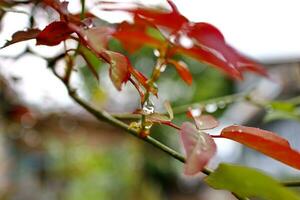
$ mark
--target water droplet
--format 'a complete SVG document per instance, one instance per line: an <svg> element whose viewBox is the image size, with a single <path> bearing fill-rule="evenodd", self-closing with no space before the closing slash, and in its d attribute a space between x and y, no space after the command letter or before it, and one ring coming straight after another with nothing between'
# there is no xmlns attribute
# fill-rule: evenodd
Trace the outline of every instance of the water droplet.
<svg viewBox="0 0 300 200"><path fill-rule="evenodd" d="M144 104L142 109L145 114L150 114L154 113L155 109L153 104L151 100L148 99Z"/></svg>
<svg viewBox="0 0 300 200"><path fill-rule="evenodd" d="M171 35L169 38L169 39L171 43L175 43L176 37L175 35Z"/></svg>
<svg viewBox="0 0 300 200"><path fill-rule="evenodd" d="M182 46L186 48L190 48L193 47L193 41L189 38L186 36L184 35L180 37L179 41Z"/></svg>
<svg viewBox="0 0 300 200"><path fill-rule="evenodd" d="M221 101L219 102L218 103L218 108L223 109L226 107L226 102L225 101Z"/></svg>
<svg viewBox="0 0 300 200"><path fill-rule="evenodd" d="M202 112L201 113L201 109L200 109L196 108L198 109L193 109L190 111L193 117L195 117L200 116Z"/></svg>
<svg viewBox="0 0 300 200"><path fill-rule="evenodd" d="M164 72L166 68L167 65L164 64L160 66L160 72Z"/></svg>
<svg viewBox="0 0 300 200"><path fill-rule="evenodd" d="M212 104L208 104L205 106L205 110L209 113L211 113L215 112L218 108L216 104L214 103Z"/></svg>
<svg viewBox="0 0 300 200"><path fill-rule="evenodd" d="M237 130L239 131L237 132L242 133L242 130L240 129Z"/></svg>
<svg viewBox="0 0 300 200"><path fill-rule="evenodd" d="M153 52L156 57L159 57L160 55L160 54L159 50L155 49Z"/></svg>

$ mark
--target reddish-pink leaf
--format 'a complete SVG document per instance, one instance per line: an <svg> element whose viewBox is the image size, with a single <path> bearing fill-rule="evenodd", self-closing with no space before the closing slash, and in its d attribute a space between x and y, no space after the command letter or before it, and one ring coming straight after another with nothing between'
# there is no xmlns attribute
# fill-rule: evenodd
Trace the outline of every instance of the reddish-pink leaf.
<svg viewBox="0 0 300 200"><path fill-rule="evenodd" d="M140 25L135 24L133 25L126 22L124 22L119 25L118 30L112 35L116 38L121 42L123 46L128 52L133 53L140 49L142 46L147 45L154 48L159 48L162 46L163 42L150 36L146 33L146 27L142 25L138 24Z"/></svg>
<svg viewBox="0 0 300 200"><path fill-rule="evenodd" d="M290 166L300 170L300 154L297 150L292 149L288 141L272 132L256 128L241 126L234 125L223 129L221 133L221 137L233 140L240 143L245 145L260 152L277 160Z"/></svg>
<svg viewBox="0 0 300 200"><path fill-rule="evenodd" d="M189 85L193 84L192 83L192 79L193 80L192 76L187 66L184 62L181 61L169 60L167 62L173 65L182 79Z"/></svg>
<svg viewBox="0 0 300 200"><path fill-rule="evenodd" d="M70 29L67 23L62 21L57 21L48 25L43 31L39 33L36 39L37 39L37 45L42 45L53 46L57 45L61 42L69 38L70 36L74 31Z"/></svg>
<svg viewBox="0 0 300 200"><path fill-rule="evenodd" d="M180 134L181 134L181 138L187 157L185 167L185 174L190 175L196 174L196 173L200 172L214 155L215 155L216 151L216 145L212 137L209 135L203 132L196 129L196 128L193 124L188 122L184 122L181 127Z"/></svg>
<svg viewBox="0 0 300 200"><path fill-rule="evenodd" d="M112 8L106 7L102 8L103 10L110 11L125 11L131 13L136 17L140 17L146 20L155 25L162 26L169 29L171 32L175 32L179 30L183 25L184 24L188 22L188 21L185 17L180 14L175 5L172 1L169 0L167 1L171 8L171 11L167 11L158 9L154 9L142 7L138 4L132 4L137 8L124 8L120 2L107 2L103 1L99 3L106 4L110 4L115 6L117 7Z"/></svg>
<svg viewBox="0 0 300 200"><path fill-rule="evenodd" d="M83 37L87 39L89 46L97 52L101 52L102 51L107 47L109 39L110 39L112 34L113 34L114 30L113 28L107 26L103 27L105 26L101 27L97 27L86 29L81 28L81 30L80 30Z"/></svg>
<svg viewBox="0 0 300 200"><path fill-rule="evenodd" d="M157 88L153 87L152 86L148 84L148 80L147 77L146 77L139 71L134 68L130 65L129 68L129 70L132 76L148 91L155 95L157 95Z"/></svg>
<svg viewBox="0 0 300 200"><path fill-rule="evenodd" d="M233 65L229 65L220 55L217 55L207 50L205 50L196 46L195 46L191 48L186 48L178 46L176 47L175 47L171 50L175 53L180 53L191 56L192 57L202 62L217 68L221 70L232 77L236 79L242 79L242 75L238 69L234 66Z"/></svg>
<svg viewBox="0 0 300 200"><path fill-rule="evenodd" d="M229 65L234 67L241 72L246 71L251 71L265 76L267 74L265 70L262 66L247 58L243 56L230 46L226 42L223 35L217 28L210 24L206 23L197 23L190 25L187 29L187 35L191 38L195 39L197 45L201 48L210 52L216 56L222 59Z"/></svg>
<svg viewBox="0 0 300 200"><path fill-rule="evenodd" d="M110 60L109 64L110 64L109 74L112 81L115 87L120 91L122 88L122 84L127 82L130 76L129 67L130 64L128 58L125 56L119 53L110 51L105 51L105 52L108 56Z"/></svg>
<svg viewBox="0 0 300 200"><path fill-rule="evenodd" d="M194 118L196 125L199 130L206 130L216 128L219 124L218 120L211 115L202 115L198 116L195 116Z"/></svg>
<svg viewBox="0 0 300 200"><path fill-rule="evenodd" d="M6 47L15 43L16 43L32 39L35 39L37 36L41 31L38 29L27 29L29 30L15 32L12 36L12 39L11 40L6 42L3 47L0 48L2 48Z"/></svg>
<svg viewBox="0 0 300 200"><path fill-rule="evenodd" d="M124 8L124 3L123 5L117 2L106 2L106 5L110 4L116 7L106 8L103 10L119 10L128 12L133 14L135 21L132 26L137 26L138 22L136 22L136 18L141 18L154 26L162 27L163 31L175 38L169 41L173 43L173 53L169 53L169 58L176 53L186 54L200 61L220 69L232 77L238 79L242 79L242 73L246 71L254 72L255 73L266 76L267 74L265 69L260 65L242 55L226 43L225 39L219 30L215 27L207 23L194 23L189 21L183 16L179 12L174 4L169 0L168 1L171 8L171 12L167 12L163 10L152 8L153 9L146 8L138 4L133 4L135 8ZM126 31L121 35L119 36L124 44L125 48L133 51L139 48L144 44L151 44L154 43L148 39L150 38L142 38L146 36L141 32L135 33L140 40L126 41ZM189 45L181 44L181 37L186 37L191 40Z"/></svg>
<svg viewBox="0 0 300 200"><path fill-rule="evenodd" d="M202 130L206 130L216 128L219 124L218 120L214 117L212 115L202 114L202 109L200 108L197 108L193 109L189 109L188 113L187 111L187 116L193 118L196 125L197 129Z"/></svg>
<svg viewBox="0 0 300 200"><path fill-rule="evenodd" d="M153 114L146 115L146 120L150 122L157 123L167 123L171 121L171 119L165 115L164 114L156 113L151 113Z"/></svg>

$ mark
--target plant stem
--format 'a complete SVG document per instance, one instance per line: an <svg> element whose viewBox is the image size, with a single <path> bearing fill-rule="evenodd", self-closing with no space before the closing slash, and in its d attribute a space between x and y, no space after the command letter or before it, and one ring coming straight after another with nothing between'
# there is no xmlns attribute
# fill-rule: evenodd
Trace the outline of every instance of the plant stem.
<svg viewBox="0 0 300 200"><path fill-rule="evenodd" d="M206 105L218 102L224 102L227 104L228 104L241 100L245 98L249 95L249 92L241 92L243 93L238 93L220 97L215 98L208 100L206 100L190 104L182 105L183 106L174 107L173 110L174 114L178 114L186 112L190 107L202 107ZM141 115L137 114L125 113L119 113L117 114L112 114L115 118L122 119L139 119ZM161 113L164 114L168 114L166 113Z"/></svg>
<svg viewBox="0 0 300 200"><path fill-rule="evenodd" d="M248 94L249 96L249 92L241 92L243 93L238 93L225 96L215 98L198 102L190 104L183 105L173 108L173 110L174 114L178 114L186 112L190 107L193 108L197 108L205 106L209 104L211 104L221 102L225 104L229 104L245 98Z"/></svg>
<svg viewBox="0 0 300 200"><path fill-rule="evenodd" d="M81 1L81 9L80 18L83 19L85 18L85 0L81 0L80 3Z"/></svg>

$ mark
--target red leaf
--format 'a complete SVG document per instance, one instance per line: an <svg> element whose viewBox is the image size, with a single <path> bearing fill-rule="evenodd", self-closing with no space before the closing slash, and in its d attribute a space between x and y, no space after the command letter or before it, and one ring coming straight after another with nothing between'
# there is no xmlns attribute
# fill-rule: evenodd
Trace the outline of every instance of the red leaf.
<svg viewBox="0 0 300 200"><path fill-rule="evenodd" d="M188 122L184 122L181 127L180 133L182 142L187 155L187 157L185 167L185 174L190 175L196 174L196 173L200 172L214 155L215 155L216 151L216 145L212 137L209 135L201 131L198 131L196 128L193 124Z"/></svg>
<svg viewBox="0 0 300 200"><path fill-rule="evenodd" d="M188 27L190 28L186 28L188 37L195 39L197 45L201 48L205 50L209 51L217 57L219 56L221 58L229 65L233 66L241 72L246 71L250 71L266 76L266 72L262 66L247 58L243 56L225 42L224 36L222 34L217 28L210 24L206 23L196 23Z"/></svg>
<svg viewBox="0 0 300 200"><path fill-rule="evenodd" d="M109 74L112 81L115 87L120 91L122 87L122 84L127 82L130 76L129 67L128 67L130 64L128 58L121 54L116 52L109 51L105 51L105 52L108 56L110 60L110 65Z"/></svg>
<svg viewBox="0 0 300 200"><path fill-rule="evenodd" d="M172 64L175 68L182 79L189 85L193 84L192 83L192 76L187 66L184 62L180 61L170 60L166 61L170 64Z"/></svg>
<svg viewBox="0 0 300 200"><path fill-rule="evenodd" d="M1 48L3 48L13 44L16 43L32 39L35 39L37 36L41 31L38 29L29 29L25 31L20 31L16 32L12 35L12 39L11 40L6 42Z"/></svg>
<svg viewBox="0 0 300 200"><path fill-rule="evenodd" d="M108 55L105 51L106 51L106 47L111 36L114 30L110 27L96 27L88 29L84 29L83 27L78 26L74 24L69 24L69 26L73 31L77 33L80 38L81 42L86 46L90 48L97 56L102 58L102 59L108 63L110 63L110 59Z"/></svg>
<svg viewBox="0 0 300 200"><path fill-rule="evenodd" d="M206 130L216 128L219 124L218 120L211 115L202 115L198 116L195 116L194 118L196 125L199 130Z"/></svg>
<svg viewBox="0 0 300 200"><path fill-rule="evenodd" d="M103 1L99 3L106 4L110 4L118 7L113 8L109 8L107 7L101 9L108 11L125 11L131 13L136 17L141 17L146 20L155 25L162 26L168 28L171 32L175 32L179 30L183 25L183 24L188 23L188 20L183 16L179 13L175 5L172 1L169 0L167 1L171 8L171 11L160 10L158 9L153 9L142 7L141 8L139 4L133 4L137 8L122 8L122 4L119 2L107 2Z"/></svg>
<svg viewBox="0 0 300 200"><path fill-rule="evenodd" d="M163 42L150 36L146 34L146 27L144 26L139 25L135 24L133 25L126 23L128 22L124 22L119 25L118 30L112 35L116 38L121 42L123 46L128 52L133 53L135 52L143 46L146 45L150 46L154 48L159 48L162 46Z"/></svg>
<svg viewBox="0 0 300 200"><path fill-rule="evenodd" d="M197 47L193 47L188 49L183 47L177 46L172 49L173 52L174 50L174 53L180 53L188 55L202 62L217 68L221 70L232 77L236 79L242 79L242 75L238 69L234 66L233 65L229 65L227 62L217 55L207 50Z"/></svg>
<svg viewBox="0 0 300 200"><path fill-rule="evenodd" d="M154 87L148 84L148 80L147 77L146 77L139 71L134 68L130 65L129 68L129 70L132 76L145 88L146 88L146 90L157 96L157 88Z"/></svg>
<svg viewBox="0 0 300 200"><path fill-rule="evenodd" d="M221 133L221 137L233 140L240 143L245 145L262 153L277 160L290 166L300 170L300 154L297 150L292 149L288 141L272 132L256 128L241 126L234 125L223 129Z"/></svg>
<svg viewBox="0 0 300 200"><path fill-rule="evenodd" d="M68 24L62 21L57 21L48 25L43 31L39 33L36 39L37 39L37 45L42 45L53 46L57 45L61 42L69 38L70 34L71 34L74 32L73 30L69 28Z"/></svg>
<svg viewBox="0 0 300 200"><path fill-rule="evenodd" d="M169 0L167 1L172 9L170 13L159 9L151 9L143 7L139 4L133 4L136 8L122 8L120 3L114 2L106 2L106 4L110 4L118 7L114 8L104 8L104 10L119 10L128 12L133 14L134 19L141 18L154 26L158 26L163 28L163 30L168 30L167 34L171 35L176 38L169 41L173 43L173 53L167 55L174 55L174 53L181 53L186 54L200 61L208 64L220 69L234 78L238 79L242 79L242 73L246 71L254 72L255 73L266 76L267 74L266 70L260 65L242 55L225 42L225 39L219 30L213 26L207 23L194 23L189 21L183 16L179 12L174 4ZM128 50L130 47L132 51L142 46L141 42L152 43L145 38L140 40L135 40L138 44L130 46L126 40L127 33L123 34L122 41ZM181 37L188 37L190 40L191 46L187 47L186 45L180 43ZM145 36L140 32L135 34L141 38ZM137 22L136 21L134 25L135 27Z"/></svg>

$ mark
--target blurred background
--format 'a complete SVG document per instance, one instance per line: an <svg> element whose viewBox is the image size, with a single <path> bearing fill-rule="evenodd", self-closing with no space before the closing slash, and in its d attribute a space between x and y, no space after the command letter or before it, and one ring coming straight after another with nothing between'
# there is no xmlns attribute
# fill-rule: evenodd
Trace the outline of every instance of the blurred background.
<svg viewBox="0 0 300 200"><path fill-rule="evenodd" d="M201 174L195 177L184 177L182 164L149 145L107 124L96 120L71 100L62 84L49 70L44 59L29 52L34 52L49 58L63 52L63 44L53 47L35 46L35 41L27 41L0 50L0 199L6 200L61 200L112 200L116 199L175 200L226 200L235 199L227 192L212 190L203 183ZM189 67L193 75L193 86L188 86L182 81L173 68L167 68L158 83L159 99L152 98L158 112L163 109L162 102L169 100L174 107L232 94L249 91L256 101L248 102L239 100L232 103L223 101L211 102L205 106L206 112L213 114L220 120L220 126L209 133L218 134L222 128L234 124L240 124L258 127L276 132L290 141L293 147L300 150L300 115L298 107L300 103L300 41L299 10L300 2L296 0L261 1L215 0L191 0L187 2L174 0L180 11L192 21L202 21L211 23L220 29L229 43L244 54L253 58L264 65L270 74L268 79L246 73L244 81L234 81L217 70L202 64L188 57L182 57ZM93 61L100 76L98 83L80 58L76 62L77 71L72 78L72 85L77 88L81 96L90 102L94 107L116 113L132 112L139 107L139 97L134 88L129 84L120 93L115 89L109 79L107 66L96 59ZM217 138L218 152L208 166L214 168L221 162L238 163L260 169L281 180L300 180L299 172L276 161L231 141ZM30 23L29 15L32 11L32 4L0 9L2 20L0 36L0 47L16 31L25 29ZM125 53L136 67L146 75L150 74L156 58L153 49L145 47L133 55L128 55L118 41L112 40L109 44L110 49ZM152 135L182 153L181 145L176 131L168 127L155 126ZM124 13L109 13L101 11L94 1L87 0L87 6L93 14L113 24L131 18ZM35 27L43 28L51 21L57 19L57 15L51 11L36 9ZM72 13L80 13L80 1L71 0L69 8ZM165 1L143 1L145 5L168 7ZM185 114L176 115L175 123L180 124L185 118ZM56 67L64 66L63 62ZM76 45L68 42L69 46Z"/></svg>

